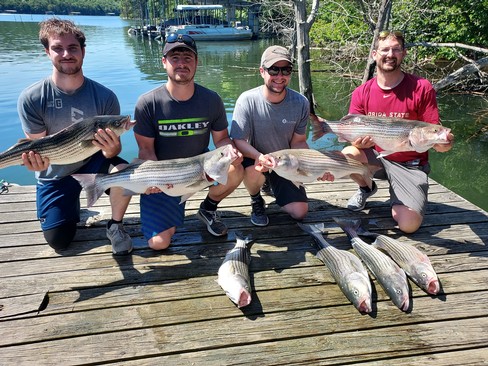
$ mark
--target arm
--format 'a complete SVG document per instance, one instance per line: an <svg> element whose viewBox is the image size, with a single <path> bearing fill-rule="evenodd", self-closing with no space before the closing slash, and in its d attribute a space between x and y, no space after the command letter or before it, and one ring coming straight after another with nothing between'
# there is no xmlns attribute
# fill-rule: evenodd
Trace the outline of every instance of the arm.
<svg viewBox="0 0 488 366"><path fill-rule="evenodd" d="M135 133L134 134L135 138L139 149L138 158L144 160L152 160L156 161L158 160L155 152L155 148L154 143L155 139L154 138L146 137L142 135Z"/></svg>

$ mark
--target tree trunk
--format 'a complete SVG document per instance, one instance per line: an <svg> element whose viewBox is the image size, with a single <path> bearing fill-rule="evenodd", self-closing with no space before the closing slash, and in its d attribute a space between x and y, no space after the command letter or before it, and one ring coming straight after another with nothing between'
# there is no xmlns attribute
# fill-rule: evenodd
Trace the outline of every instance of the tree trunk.
<svg viewBox="0 0 488 366"><path fill-rule="evenodd" d="M311 13L307 20L307 4L305 0L294 0L296 32L297 31L296 37L297 59L300 94L301 93L309 100L310 106L310 113L315 114L313 91L311 77L310 54L310 44L309 33L315 18L319 4L319 0L314 0Z"/></svg>

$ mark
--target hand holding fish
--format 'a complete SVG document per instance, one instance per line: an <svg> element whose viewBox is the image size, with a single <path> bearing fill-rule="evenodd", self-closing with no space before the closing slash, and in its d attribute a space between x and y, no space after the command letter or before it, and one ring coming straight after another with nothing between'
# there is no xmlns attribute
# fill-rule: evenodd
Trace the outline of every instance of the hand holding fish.
<svg viewBox="0 0 488 366"><path fill-rule="evenodd" d="M454 143L454 135L451 133L450 132L447 136L448 143L442 144L437 144L433 145L433 149L437 152L445 152L449 151L452 147Z"/></svg>
<svg viewBox="0 0 488 366"><path fill-rule="evenodd" d="M44 159L40 154L38 154L33 151L29 151L28 153L23 153L22 156L22 160L23 164L28 170L33 171L43 171L47 169L49 167L50 163L49 158L45 157Z"/></svg>
<svg viewBox="0 0 488 366"><path fill-rule="evenodd" d="M316 179L319 181L328 181L333 182L335 179L334 175L330 172L325 172L323 176Z"/></svg>
<svg viewBox="0 0 488 366"><path fill-rule="evenodd" d="M271 156L268 154L265 155L261 154L255 163L255 170L259 171L260 172L266 172L270 169L272 169L276 166L276 162L273 156Z"/></svg>
<svg viewBox="0 0 488 366"><path fill-rule="evenodd" d="M351 145L359 149L364 149L373 147L376 144L371 136L361 136L363 137L358 137L358 138L351 142Z"/></svg>
<svg viewBox="0 0 488 366"><path fill-rule="evenodd" d="M101 149L105 157L108 158L114 157L120 153L122 148L120 139L111 129L107 128L105 129L98 129L94 136L93 144L98 148Z"/></svg>

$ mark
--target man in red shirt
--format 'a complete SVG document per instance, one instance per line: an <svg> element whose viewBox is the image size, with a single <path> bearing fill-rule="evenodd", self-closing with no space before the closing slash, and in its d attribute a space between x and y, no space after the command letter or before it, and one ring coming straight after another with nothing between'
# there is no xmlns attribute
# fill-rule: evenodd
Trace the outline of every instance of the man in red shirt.
<svg viewBox="0 0 488 366"><path fill-rule="evenodd" d="M348 113L382 117L391 117L422 121L435 124L440 124L435 91L429 81L412 74L401 71L401 64L406 54L403 34L399 32L382 31L376 41L372 56L376 62L376 76L354 90ZM379 148L375 146L370 136L362 136L343 149L343 153L361 162L379 168L373 178L386 179L390 182L390 204L392 208L392 216L402 231L408 233L415 232L421 225L427 201L429 164L428 159L428 152L420 153L413 151L401 152L378 158ZM359 186L359 190L348 200L348 210L359 211L364 209L367 199L378 191L376 185L371 179L356 175L350 176ZM454 136L449 134L450 144L436 144L433 148L440 153L451 149Z"/></svg>

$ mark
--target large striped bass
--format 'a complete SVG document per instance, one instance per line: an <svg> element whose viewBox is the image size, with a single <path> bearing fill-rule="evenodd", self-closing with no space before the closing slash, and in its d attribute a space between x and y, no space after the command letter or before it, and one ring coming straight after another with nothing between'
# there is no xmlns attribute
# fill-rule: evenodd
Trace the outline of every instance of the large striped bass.
<svg viewBox="0 0 488 366"><path fill-rule="evenodd" d="M335 179L347 177L351 174L355 174L368 175L369 173L367 166L355 160L345 156L339 151L320 151L312 149L285 149L274 152L268 154L272 160L273 164L266 167L272 170L282 177L287 179L293 182L297 185L316 181L327 172L333 174Z"/></svg>
<svg viewBox="0 0 488 366"><path fill-rule="evenodd" d="M409 288L407 277L403 269L399 267L395 261L378 249L359 238L357 231L359 227L358 220L352 220L333 218L336 222L344 231L348 236L354 249L377 280L385 292L399 309L406 312L410 307Z"/></svg>
<svg viewBox="0 0 488 366"><path fill-rule="evenodd" d="M340 142L351 142L360 137L369 136L373 139L374 143L383 150L379 156L385 156L395 152L408 151L425 152L436 144L445 144L449 143L448 136L451 130L438 124L427 123L420 121L395 118L387 118L353 114L349 114L338 121L330 121L326 120L320 121L312 119L313 129L313 135L312 140L316 140L329 132L337 135Z"/></svg>
<svg viewBox="0 0 488 366"><path fill-rule="evenodd" d="M132 127L136 123L130 120L130 116L114 115L104 115L85 119L83 121L72 124L54 134L37 139L21 139L19 142L0 154L0 168L16 165L22 165L22 154L33 151L42 156L49 158L50 164L57 165L62 165L75 163L86 159L101 149L93 144L94 134L100 129L110 129L119 136Z"/></svg>
<svg viewBox="0 0 488 366"><path fill-rule="evenodd" d="M371 296L372 291L370 279L367 271L358 257L349 251L337 249L325 240L323 236L324 230L324 224L308 224L298 223L299 227L313 237L319 248L319 250L316 255L327 267L341 290L348 300L354 305L356 309L362 313L369 313L372 311Z"/></svg>
<svg viewBox="0 0 488 366"><path fill-rule="evenodd" d="M433 267L430 260L427 255L415 247L401 242L388 236L369 232L364 227L360 226L357 233L362 236L367 236L376 238L372 245L386 253L401 267L412 280L417 285L431 295L436 295L440 290L440 284L436 272Z"/></svg>
<svg viewBox="0 0 488 366"><path fill-rule="evenodd" d="M223 184L227 183L229 169L232 162L238 157L233 148L230 144L193 157L154 161L150 160L136 160L120 171L110 174L73 174L72 176L77 179L85 190L87 199L87 206L91 207L98 199L104 191L111 187L123 187L128 195L141 194L151 187L157 187L168 195L177 197L182 195L181 202L185 201L193 194L217 182Z"/></svg>
<svg viewBox="0 0 488 366"><path fill-rule="evenodd" d="M236 304L239 309L250 304L252 300L249 267L251 260L250 248L252 244L252 240L248 237L243 237L236 233L236 243L233 249L229 250L226 255L223 262L219 268L218 273L218 283L232 302Z"/></svg>

